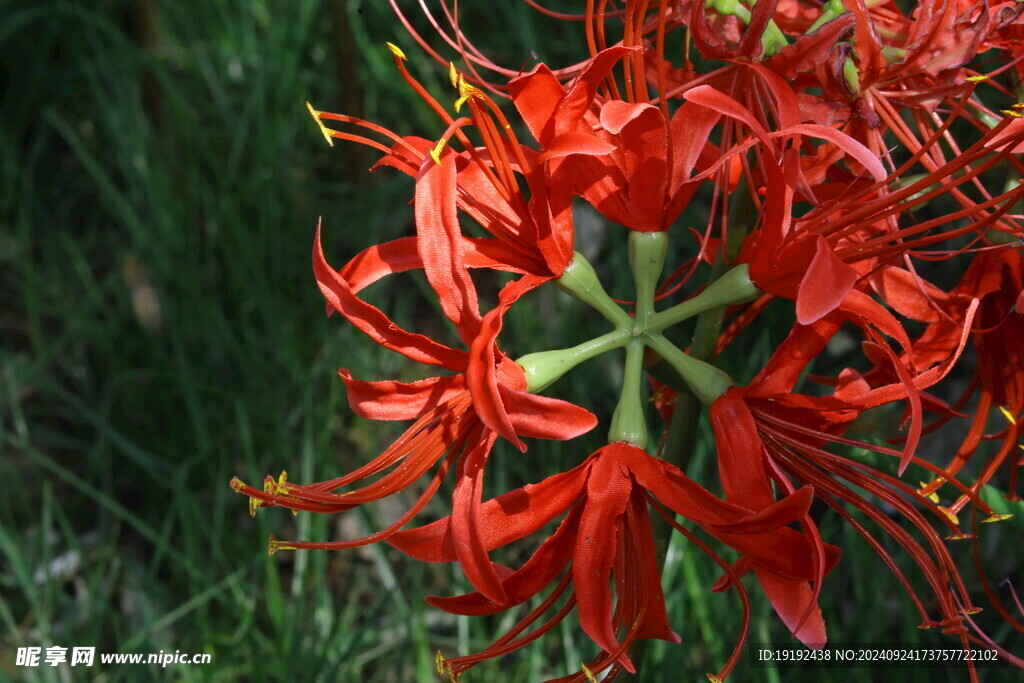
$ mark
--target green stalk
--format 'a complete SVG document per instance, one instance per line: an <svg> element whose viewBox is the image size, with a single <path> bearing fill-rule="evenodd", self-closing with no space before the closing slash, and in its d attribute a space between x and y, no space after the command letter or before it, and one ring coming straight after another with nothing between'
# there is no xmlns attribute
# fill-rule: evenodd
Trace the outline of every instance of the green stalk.
<svg viewBox="0 0 1024 683"><path fill-rule="evenodd" d="M654 313L654 301L657 286L663 270L668 243L667 232L642 233L633 231L629 236L629 262L634 278L636 290L636 304L634 320L634 329L637 335L648 328L648 320Z"/></svg>
<svg viewBox="0 0 1024 683"><path fill-rule="evenodd" d="M644 343L641 339L633 339L627 346L622 389L619 402L613 414L608 439L609 443L626 442L642 449L646 448L648 438L643 397L644 372L643 367Z"/></svg>
<svg viewBox="0 0 1024 683"><path fill-rule="evenodd" d="M757 298L761 293L751 281L749 275L749 266L744 263L727 271L697 296L651 316L647 319L647 331L660 332L680 322L709 310L745 302Z"/></svg>
<svg viewBox="0 0 1024 683"><path fill-rule="evenodd" d="M594 308L618 328L628 329L633 327L633 320L624 310L609 297L599 280L592 266L582 254L576 252L573 259L559 278L554 281L557 286L572 296Z"/></svg>
<svg viewBox="0 0 1024 683"><path fill-rule="evenodd" d="M728 390L733 383L731 377L723 371L682 351L660 334L645 334L648 345L662 356L679 374L696 397L705 405L710 405Z"/></svg>
<svg viewBox="0 0 1024 683"><path fill-rule="evenodd" d="M697 442L698 424L703 404L693 393L679 392L666 440L661 452L662 459L683 469L691 459ZM741 182L732 195L735 203L730 212L729 230L724 254L720 253L710 275L708 290L729 270L727 263L736 259L746 233L746 226L752 223L752 203L744 183ZM725 305L703 311L697 321L695 334L689 350L689 358L706 363L711 363L724 320ZM664 563L673 529L658 516L653 515L652 522L656 556ZM642 640L634 646L632 659L638 668L642 665L648 641ZM638 674L633 676L627 672L619 676L623 681L640 681L639 668Z"/></svg>
<svg viewBox="0 0 1024 683"><path fill-rule="evenodd" d="M528 354L516 360L526 373L529 392L536 393L542 391L566 373L581 363L611 350L623 347L632 339L631 330L620 328L571 348L546 351Z"/></svg>

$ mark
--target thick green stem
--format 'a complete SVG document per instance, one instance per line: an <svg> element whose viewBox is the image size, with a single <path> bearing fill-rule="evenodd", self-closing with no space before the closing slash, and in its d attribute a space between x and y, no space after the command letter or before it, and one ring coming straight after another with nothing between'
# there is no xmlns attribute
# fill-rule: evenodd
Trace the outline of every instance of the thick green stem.
<svg viewBox="0 0 1024 683"><path fill-rule="evenodd" d="M757 298L761 293L749 278L749 265L742 264L729 270L697 296L651 316L647 319L647 330L655 332L660 332L680 322L709 310L745 302Z"/></svg>
<svg viewBox="0 0 1024 683"><path fill-rule="evenodd" d="M619 328L629 328L633 327L633 321L627 313L609 297L600 282L592 266L582 255L576 252L573 259L560 277L555 280L556 285L572 296L594 308L614 325Z"/></svg>
<svg viewBox="0 0 1024 683"><path fill-rule="evenodd" d="M654 314L654 298L664 265L668 245L667 232L642 233L633 231L629 237L629 260L636 288L636 303L634 319L634 326L637 336L648 327L648 318Z"/></svg>
<svg viewBox="0 0 1024 683"><path fill-rule="evenodd" d="M528 389L531 393L537 393L541 391L579 364L606 352L626 345L633 338L630 330L621 328L571 348L546 351L528 354L516 360L526 373Z"/></svg>
<svg viewBox="0 0 1024 683"><path fill-rule="evenodd" d="M639 339L634 339L627 344L622 390L619 401L612 418L608 439L609 443L624 442L634 445L642 449L646 448L648 438L643 397L644 376L643 363L644 342Z"/></svg>
<svg viewBox="0 0 1024 683"><path fill-rule="evenodd" d="M710 405L728 390L733 383L731 377L723 371L682 351L660 334L647 333L646 335L648 345L662 356L676 371L682 378L696 397L705 405Z"/></svg>
<svg viewBox="0 0 1024 683"><path fill-rule="evenodd" d="M691 459L696 443L697 428L703 404L693 393L683 391L678 394L674 411L665 443L661 450L661 456L665 461L684 469ZM743 182L731 195L732 203L729 213L729 227L724 245L725 253L720 253L711 271L707 292L728 270L727 263L735 261L746 233L746 226L752 223L753 204ZM724 319L725 305L703 311L697 321L695 336L690 348L689 357L693 360L708 364L713 357ZM663 562L666 556L673 528L655 515L652 522L656 556ZM633 649L633 660L638 666L642 665L648 640L640 640ZM625 681L637 681L640 677L628 674L620 677ZM650 338L661 335L652 329L646 336ZM649 341L649 345L656 350L654 344ZM678 352L677 347L669 345Z"/></svg>

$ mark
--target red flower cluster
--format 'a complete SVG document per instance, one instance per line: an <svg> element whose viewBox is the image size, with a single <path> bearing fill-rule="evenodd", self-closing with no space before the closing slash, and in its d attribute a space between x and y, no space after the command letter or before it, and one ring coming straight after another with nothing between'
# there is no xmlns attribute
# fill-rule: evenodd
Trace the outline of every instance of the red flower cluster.
<svg viewBox="0 0 1024 683"><path fill-rule="evenodd" d="M271 542L271 549L340 549L384 540L414 560L458 563L475 592L427 600L450 614L483 615L509 610L545 594L514 628L480 653L438 661L452 679L481 661L533 643L575 609L581 627L601 652L587 665L561 680L592 680L598 672L636 671L628 651L641 638L677 642L666 613L652 510L725 571L713 590L737 590L745 609L744 627L733 655L713 679L724 679L737 661L750 618L744 575L750 572L790 632L809 647L823 647L828 637L818 599L841 552L820 532L810 505L819 500L855 528L903 584L925 627L939 626L967 643L988 640L968 616L977 611L943 538L971 538L959 524L962 511L1000 521L980 495L987 484L1017 499L1024 396L1024 231L1019 221L1024 122L1005 85L1022 72L1024 19L1013 3L931 1L906 14L895 2L770 0L748 3L727 0L588 2L579 16L554 13L527 1L556 20L581 21L590 52L585 60L558 70L540 64L523 74L488 61L460 29L456 8L444 6L431 23L464 60L466 72L449 67L455 105L442 106L408 72L402 50L390 45L398 72L440 118L432 139L399 135L356 118L309 109L326 137L369 145L383 154L378 165L396 168L414 179L415 235L366 249L338 271L328 265L316 240L313 271L329 307L386 349L448 373L418 382L362 381L341 370L353 411L369 419L414 422L384 453L346 476L306 486L268 477L262 490L232 480L252 506L336 513L394 494L430 476L418 501L388 527L363 539ZM568 441L597 426L599 416L539 392L589 358L623 348L622 395L607 422L608 444L568 471L484 501L484 478L499 437L525 452L524 437ZM567 349L544 349L513 360L497 344L507 312L532 290L550 283L592 307L614 327L609 333ZM358 294L386 275L421 269L465 349L404 330ZM574 250L573 204L590 205L626 241L636 294L627 309L607 295L588 261ZM751 382L739 387L715 359L724 349L764 330L764 311L792 311L793 326L766 364L733 369ZM902 409L904 430L887 447L846 436L866 411L886 406ZM714 434L717 474L683 472L702 402ZM926 435L965 417L971 422L958 449L934 461L919 446ZM452 472L455 480L448 517L419 528L405 529ZM844 339L860 342L847 367L833 376L807 376L808 367ZM520 568L501 567L490 554L557 524ZM482 310L472 268L511 273L492 309ZM968 356L971 379L959 399L945 402L935 389ZM666 429L649 453L646 391L651 382ZM919 572L908 576L878 536L880 532L905 551ZM676 326L697 317L692 343L677 346ZM694 237L696 247L666 276L667 261ZM892 468L879 468L858 458L859 451L891 458ZM911 466L929 480L915 488L902 478ZM398 16L424 48L438 56L395 5ZM508 98L518 117L509 120L494 98ZM979 53L996 50L1002 60L979 62Z"/></svg>

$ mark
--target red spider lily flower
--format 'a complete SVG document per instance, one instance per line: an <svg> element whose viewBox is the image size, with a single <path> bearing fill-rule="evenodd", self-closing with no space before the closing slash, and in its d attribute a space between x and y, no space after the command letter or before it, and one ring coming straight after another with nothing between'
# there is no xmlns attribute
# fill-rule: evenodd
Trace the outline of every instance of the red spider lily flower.
<svg viewBox="0 0 1024 683"><path fill-rule="evenodd" d="M691 173L705 150L709 134L719 118L719 114L699 106L684 103L669 119L666 110L647 102L598 97L601 86L618 63L630 60L637 51L624 47L614 47L598 53L572 83L564 87L552 72L542 65L508 84L515 106L544 150L549 154L565 145L589 139L593 153L564 161L558 172L574 175L576 191L609 220L641 232L664 231L683 211L697 189L697 184L689 182Z"/></svg>
<svg viewBox="0 0 1024 683"><path fill-rule="evenodd" d="M776 147L789 148L803 136L825 139L870 171L878 181L886 177L880 163L862 145L829 127L800 123L795 96L781 78L756 66L752 72L769 84L780 103L782 130L770 131L751 112L734 99L705 85L686 91L686 101L670 119L666 111L647 102L628 101L600 96L601 85L619 61L627 62L632 50L619 46L602 51L568 87L562 86L551 72L542 66L510 83L510 91L518 110L544 149L555 149L582 136L596 136L613 150L605 155L595 145L593 154L566 159L561 169L575 175L575 191L610 220L641 232L665 230L686 207L699 186L699 182L717 172L730 158L759 143L773 154ZM707 142L711 132L722 116L748 126L756 138L730 148L725 156ZM736 124L729 124L723 135L723 151L734 137L730 132ZM791 173L785 184L796 185L800 179ZM770 189L779 190L779 182L768 182ZM697 166L703 172L690 177Z"/></svg>
<svg viewBox="0 0 1024 683"><path fill-rule="evenodd" d="M473 585L498 602L505 600L499 580L488 562L475 519L479 512L484 466L498 435L484 424L468 391L466 373L471 361L468 354L398 327L379 310L356 296L361 289L387 275L424 267L417 238L406 238L365 250L338 272L331 268L323 257L318 232L314 257L314 271L331 313L335 310L378 343L423 364L436 365L456 374L412 382L366 382L353 379L346 369L341 371L354 412L366 418L385 420L414 420L413 425L377 458L347 475L320 483L301 485L268 477L263 492L234 479L231 487L251 497L253 507L276 506L305 511L331 513L342 512L403 490L438 464L436 472L415 505L386 529L361 539L337 542L271 541L271 550L304 548L337 549L354 547L386 539L406 524L428 503L453 465L457 471L453 505L453 532L459 541L459 556ZM527 393L525 371L497 351L498 394L516 436L563 440L574 438L596 426L596 418L587 411L566 402ZM474 243L464 239L459 243L469 265L480 267L502 266L474 249ZM360 488L337 493L337 489L364 482Z"/></svg>
<svg viewBox="0 0 1024 683"><path fill-rule="evenodd" d="M992 28L985 40L986 47L1001 49L1006 57L1006 61L1015 66L1019 77L1024 74L1024 24L1024 10L1016 2L996 2L989 0L988 4L991 17Z"/></svg>
<svg viewBox="0 0 1024 683"><path fill-rule="evenodd" d="M968 78L974 74L965 68L983 49L990 28L989 13L985 6L967 8L962 13L956 2L933 0L917 5L912 16L905 16L895 3L870 4L860 0L844 3L856 20L852 44L837 51L819 70L824 99L832 103L850 102L848 113L863 120L869 129L889 130L902 137L908 125L899 118L899 112L909 108L921 114L933 111L939 103L970 94ZM928 117L914 114L914 122L925 130L935 128Z"/></svg>
<svg viewBox="0 0 1024 683"><path fill-rule="evenodd" d="M750 11L743 7L733 8L736 13L728 15L719 13L717 4L714 12L708 12L708 0L694 0L690 4L690 17L687 23L693 34L694 45L705 58L726 60L739 58L756 59L762 55L766 33L771 25L777 37L782 35L772 21L778 1L758 2ZM779 41L785 44L785 38L778 37Z"/></svg>
<svg viewBox="0 0 1024 683"><path fill-rule="evenodd" d="M1018 447L1024 401L1024 317L1017 307L1024 285L1024 256L1012 246L978 253L952 294L961 297L975 297L980 299L973 336L977 365L973 381L956 405L963 405L977 391L978 402L967 436L942 474L921 490L924 495L932 495L945 481L945 477L955 475L970 461L985 438L997 438L1000 444L995 454L988 461L971 488L975 493L998 472L1006 462L1008 475L1007 498L1018 500L1018 470L1021 463ZM950 328L955 327L960 316L949 307L951 316L935 319L928 329L928 335L936 337L948 336ZM997 408L1006 418L1006 427L993 437L986 437L985 433L992 411ZM961 496L949 508L955 515L968 501L967 496ZM947 414L936 426L955 415Z"/></svg>
<svg viewBox="0 0 1024 683"><path fill-rule="evenodd" d="M803 641L819 646L825 642L824 625L815 605L808 602L817 591L809 588L830 570L838 558L838 550L787 525L805 522L813 490L808 487L754 508L718 498L688 478L679 469L629 444L617 442L600 449L575 469L484 502L477 518L488 551L531 535L568 510L557 529L518 570L500 568L506 603L497 603L481 591L451 598L427 598L432 605L455 614L477 615L492 614L524 602L554 583L552 594L507 635L479 654L447 660L445 666L454 677L481 661L517 649L546 633L575 606L583 630L605 652L586 667L593 674L608 668L634 670L627 651L636 638L656 638L679 642L668 625L647 509L649 504L718 561L727 574L719 589L733 586L742 591L739 576L752 569L781 615ZM400 531L387 542L415 559L431 562L454 562L459 556L455 518L449 517L420 528ZM671 518L663 507L692 521L712 537L742 553L739 562L731 568ZM520 635L554 605L571 583L572 595L553 617L526 635ZM732 659L718 678L724 678L735 663L747 626ZM583 673L560 680L583 680Z"/></svg>
<svg viewBox="0 0 1024 683"><path fill-rule="evenodd" d="M386 152L379 165L392 166L416 178L415 209L419 249L427 279L471 354L466 379L479 416L489 428L523 449L502 402L496 370L500 365L494 350L505 312L527 292L563 274L572 260L574 234L571 209L571 179L552 170L570 157L608 152L612 148L592 135L578 135L540 153L520 144L504 115L486 95L470 85L452 68L450 76L460 95L456 108L468 105L472 117L452 118L406 70L402 52L391 45L398 71L449 127L437 144L411 137L404 138L352 117L312 111L326 136L357 141ZM481 316L475 285L469 275L463 236L468 231L460 225L460 212L492 237L477 241L477 249L488 254L506 270L523 274L503 288L496 307ZM323 120L351 123L390 137L394 144L390 148L364 137L325 128ZM474 128L484 144L477 146L466 133ZM463 146L461 153L453 149L454 140Z"/></svg>
<svg viewBox="0 0 1024 683"><path fill-rule="evenodd" d="M772 171L772 181L782 189L769 185L762 228L749 237L739 261L749 262L752 281L763 291L795 301L798 321L806 326L839 309L857 320L867 320L908 348L908 340L893 317L863 293L866 276L901 258L916 256L935 258L937 253L922 248L979 233L990 227L1019 232L1021 228L1006 214L1024 192L1019 186L993 197L980 186L972 188L982 196L973 199L966 192L978 175L1011 156L1011 149L1021 140L1020 133L1006 137L1010 119L1006 119L954 159L893 191L886 185L866 185L825 201L798 219L791 218L792 190L788 190L784 176L794 170ZM900 227L899 218L921 204L944 195L955 198L964 208L958 212ZM897 179L925 155L923 148L890 177ZM950 118L925 148L936 145Z"/></svg>
<svg viewBox="0 0 1024 683"><path fill-rule="evenodd" d="M878 452L904 461L908 454L842 437L847 427L864 409L906 396L908 388L903 382L877 388L847 386L831 396L807 396L791 392L805 365L820 352L842 324L840 316L833 314L809 326L797 326L750 387L732 389L711 407L722 479L728 491L731 482L771 481L783 492L793 492L797 486L813 485L815 496L833 508L863 536L895 574L920 613L924 627L942 626L946 633L957 633L966 647L968 641L963 623L966 611L973 610L957 568L926 514L947 528L951 538L967 538L947 512L903 482L861 462L826 451L827 444L841 444ZM869 529L856 519L846 507L859 511L879 526L911 556L934 593L940 615L933 619L910 581ZM977 303L969 311L957 350L943 364L914 378L913 389L920 390L942 378L963 349ZM925 539L924 545L896 523L877 505L850 487L860 488L898 511ZM993 514L965 485L952 477L948 481L988 514ZM909 461L938 474L939 468L910 454ZM749 483L739 491L751 491Z"/></svg>

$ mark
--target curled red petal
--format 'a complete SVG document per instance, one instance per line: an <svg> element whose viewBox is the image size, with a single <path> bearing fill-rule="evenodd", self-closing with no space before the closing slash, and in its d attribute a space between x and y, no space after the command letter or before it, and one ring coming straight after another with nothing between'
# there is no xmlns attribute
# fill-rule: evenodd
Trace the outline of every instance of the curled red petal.
<svg viewBox="0 0 1024 683"><path fill-rule="evenodd" d="M466 392L464 377L460 375L447 377L436 377L409 383L393 381L363 381L353 379L348 370L341 368L339 374L346 385L350 407L360 417L376 420L403 420L414 419L460 392Z"/></svg>
<svg viewBox="0 0 1024 683"><path fill-rule="evenodd" d="M415 217L418 240L417 245L427 279L437 295L443 312L455 325L463 342L469 345L479 332L480 317L477 293L465 263L465 245L458 222L456 203L457 179L455 155L446 148L439 164L429 157L424 162L416 182L415 197Z"/></svg>
<svg viewBox="0 0 1024 683"><path fill-rule="evenodd" d="M427 597L428 604L450 613L464 615L478 616L496 613L522 603L536 595L558 577L571 560L573 544L582 506L577 506L561 523L553 535L546 539L521 568L504 579L502 584L506 597L506 604L500 604L490 600L480 592L475 592L453 597Z"/></svg>
<svg viewBox="0 0 1024 683"><path fill-rule="evenodd" d="M797 321L802 325L811 325L838 308L853 288L859 277L856 271L839 259L825 238L819 235L816 239L816 249L815 254L799 286L796 301Z"/></svg>
<svg viewBox="0 0 1024 683"><path fill-rule="evenodd" d="M793 634L810 649L822 649L827 642L825 623L820 608L813 602L813 592L808 582L783 577L755 565L755 573L766 595L780 617L792 632L799 624L799 629Z"/></svg>
<svg viewBox="0 0 1024 683"><path fill-rule="evenodd" d="M587 485L586 507L579 525L572 569L579 620L582 628L593 641L607 652L615 652L619 647L612 621L613 603L610 582L616 544L620 542L617 522L624 512L632 490L632 483L628 474L619 464L613 454L609 457L601 457L609 452L605 448L593 467ZM623 652L618 661L628 670L635 671L629 659Z"/></svg>
<svg viewBox="0 0 1024 683"><path fill-rule="evenodd" d="M517 435L499 390L495 341L501 330L503 315L511 305L527 292L546 282L548 278L527 275L506 285L499 294L499 304L483 318L479 334L472 342L466 376L468 386L474 401L474 408L483 423L524 452L525 446Z"/></svg>
<svg viewBox="0 0 1024 683"><path fill-rule="evenodd" d="M526 437L566 441L588 432L596 426L598 418L589 411L565 401L499 387L500 393L507 398L506 403L510 406L509 413L510 420L516 434Z"/></svg>
<svg viewBox="0 0 1024 683"><path fill-rule="evenodd" d="M795 42L787 46L765 62L777 73L785 78L792 79L799 73L810 71L827 60L828 56L841 40L852 30L856 20L852 13L845 12L831 21L827 22L814 31L797 37Z"/></svg>
<svg viewBox="0 0 1024 683"><path fill-rule="evenodd" d="M337 310L361 331L382 346L399 352L412 360L429 365L440 365L450 370L459 372L466 368L468 359L466 354L438 343L424 336L406 331L394 324L383 312L356 296L350 284L326 262L321 248L320 227L318 223L313 253L313 269L319 287L328 304L329 310Z"/></svg>
<svg viewBox="0 0 1024 683"><path fill-rule="evenodd" d="M478 526L485 531L484 548L492 550L535 532L569 508L581 493L593 459L589 459L572 470L548 478L536 484L525 486L483 503L477 516ZM410 557L425 562L451 562L457 560L450 531L451 517L447 517L425 526L396 533L388 539L388 543Z"/></svg>
<svg viewBox="0 0 1024 683"><path fill-rule="evenodd" d="M490 600L498 604L505 604L506 596L500 579L488 556L488 549L483 535L485 531L480 522L484 467L496 437L492 431L484 430L481 440L464 458L452 500L451 535L456 556L467 578L473 586Z"/></svg>
<svg viewBox="0 0 1024 683"><path fill-rule="evenodd" d="M556 136L540 157L540 161L543 162L572 155L581 155L598 156L610 154L617 149L612 143L596 135L580 131L568 131Z"/></svg>
<svg viewBox="0 0 1024 683"><path fill-rule="evenodd" d="M509 81L509 91L517 110L536 140L543 145L549 140L546 130L565 91L562 85L546 65L540 64L532 71Z"/></svg>
<svg viewBox="0 0 1024 683"><path fill-rule="evenodd" d="M710 417L718 453L719 470L727 500L749 509L757 510L769 506L774 502L771 485L763 464L762 445L753 416L744 399L744 389L733 387L711 405Z"/></svg>
<svg viewBox="0 0 1024 683"><path fill-rule="evenodd" d="M756 510L748 516L737 522L716 525L716 529L732 533L744 533L749 534L764 533L778 529L799 521L805 518L814 499L814 490L812 486L804 486L792 494L760 510Z"/></svg>
<svg viewBox="0 0 1024 683"><path fill-rule="evenodd" d="M339 271L339 275L349 284L353 293L357 292L387 276L423 268L423 263L417 248L418 237L405 237L369 247L355 256ZM504 258L508 253L497 244L497 239L464 238L463 256L466 266L472 268L486 268L517 273L524 271Z"/></svg>

